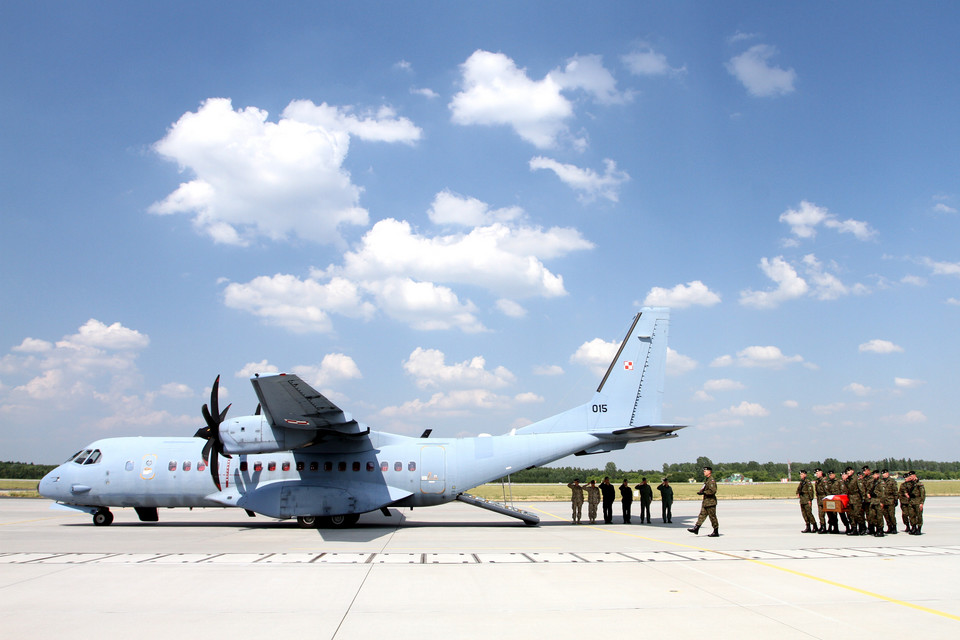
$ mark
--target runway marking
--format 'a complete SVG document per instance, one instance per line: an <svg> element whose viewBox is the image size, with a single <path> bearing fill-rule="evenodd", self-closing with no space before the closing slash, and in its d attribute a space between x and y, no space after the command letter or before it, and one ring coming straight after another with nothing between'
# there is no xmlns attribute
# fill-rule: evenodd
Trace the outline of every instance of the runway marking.
<svg viewBox="0 0 960 640"><path fill-rule="evenodd" d="M960 622L960 616L915 604L888 596L855 587L784 567L745 555L739 555L735 552L712 549L648 537L624 531L613 530L595 525L585 525L599 531L618 534L664 544L678 546L696 550L708 552L750 562L755 564L819 582L877 599ZM924 549L935 549L939 551L939 555L954 555L959 552L954 548L948 547L924 547ZM539 511L556 519L569 522L570 520L552 513L534 508L534 510ZM790 550L788 551L770 551L770 553L803 553L815 550ZM883 548L878 548L877 555L882 556ZM862 552L867 549L857 549Z"/></svg>

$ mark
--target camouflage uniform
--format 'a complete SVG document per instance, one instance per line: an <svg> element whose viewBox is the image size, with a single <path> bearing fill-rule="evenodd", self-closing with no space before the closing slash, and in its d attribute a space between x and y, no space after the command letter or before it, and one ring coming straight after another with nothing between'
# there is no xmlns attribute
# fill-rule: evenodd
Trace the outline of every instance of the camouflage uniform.
<svg viewBox="0 0 960 640"><path fill-rule="evenodd" d="M582 486L572 482L567 485L572 491L571 503L572 507L572 522L579 524L581 520L582 507L584 499Z"/></svg>
<svg viewBox="0 0 960 640"><path fill-rule="evenodd" d="M855 473L851 472L848 475L844 483L845 492L849 499L849 517L851 521L851 529L848 535L857 535L863 526L863 516L861 487L860 482Z"/></svg>
<svg viewBox="0 0 960 640"><path fill-rule="evenodd" d="M885 485L884 516L886 521L887 529L886 533L897 533L896 520L896 509L898 501L898 484L895 478L887 474L887 477L882 479Z"/></svg>
<svg viewBox="0 0 960 640"><path fill-rule="evenodd" d="M905 530L909 533L912 529L912 518L913 508L910 502L910 498L915 486L912 476L908 476L903 483L899 485L898 495L901 507L901 516Z"/></svg>
<svg viewBox="0 0 960 640"><path fill-rule="evenodd" d="M867 512L869 525L872 533L878 537L883 536L883 526L884 520L883 516L885 496L885 485L880 478L878 473L876 473L865 480L865 486L869 503L869 507Z"/></svg>
<svg viewBox="0 0 960 640"><path fill-rule="evenodd" d="M701 510L695 525L691 532L697 533L703 522L709 517L711 524L714 529L714 534L718 534L718 520L716 514L716 510L717 500L716 496L717 488L716 482L712 476L707 477L702 488L698 493L703 496L702 505Z"/></svg>
<svg viewBox="0 0 960 640"><path fill-rule="evenodd" d="M829 493L827 486L827 479L823 476L823 472L818 470L815 475L814 485L818 510L819 529L819 533L827 533L827 528L826 517L823 505L823 500Z"/></svg>
<svg viewBox="0 0 960 640"><path fill-rule="evenodd" d="M920 536L923 523L923 507L925 500L925 488L922 482L916 478L914 488L910 493L910 503L912 511L911 524L911 534Z"/></svg>
<svg viewBox="0 0 960 640"><path fill-rule="evenodd" d="M600 489L594 485L588 485L583 487L587 493L588 511L589 522L595 525L597 513L597 508L600 502Z"/></svg>
<svg viewBox="0 0 960 640"><path fill-rule="evenodd" d="M800 482L795 493L799 499L801 511L806 527L802 532L807 533L813 532L816 527L816 522L813 515L811 503L814 498L815 492L814 487L807 477L805 473L802 473Z"/></svg>

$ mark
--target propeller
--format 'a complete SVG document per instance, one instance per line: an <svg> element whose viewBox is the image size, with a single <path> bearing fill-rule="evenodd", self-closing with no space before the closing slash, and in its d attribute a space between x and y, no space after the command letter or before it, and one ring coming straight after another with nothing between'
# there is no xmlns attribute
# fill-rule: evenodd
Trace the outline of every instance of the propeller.
<svg viewBox="0 0 960 640"><path fill-rule="evenodd" d="M206 403L202 408L202 413L207 425L196 432L195 437L205 438L207 442L204 446L202 453L203 459L207 461L213 481L218 490L222 490L219 477L218 459L220 455L230 458L224 451L219 429L220 425L224 420L231 405L228 405L221 413L219 410L218 393L220 376L218 375L212 387L210 409Z"/></svg>

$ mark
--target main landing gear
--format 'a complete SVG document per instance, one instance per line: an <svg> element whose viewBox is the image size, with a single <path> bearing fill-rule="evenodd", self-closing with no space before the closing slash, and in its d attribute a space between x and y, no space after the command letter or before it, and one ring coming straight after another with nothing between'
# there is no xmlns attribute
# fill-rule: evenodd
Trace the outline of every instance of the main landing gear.
<svg viewBox="0 0 960 640"><path fill-rule="evenodd" d="M299 527L306 528L341 529L351 527L358 523L360 516L359 514L344 514L346 515L326 516L302 516L296 518Z"/></svg>
<svg viewBox="0 0 960 640"><path fill-rule="evenodd" d="M107 526L113 523L114 517L108 508L101 508L93 513L93 523L97 526Z"/></svg>

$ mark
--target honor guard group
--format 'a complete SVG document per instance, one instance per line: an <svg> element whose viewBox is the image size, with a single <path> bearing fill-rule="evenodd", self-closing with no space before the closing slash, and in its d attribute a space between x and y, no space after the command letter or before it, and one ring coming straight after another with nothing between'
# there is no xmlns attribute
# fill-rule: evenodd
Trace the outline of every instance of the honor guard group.
<svg viewBox="0 0 960 640"><path fill-rule="evenodd" d="M800 531L806 533L885 536L898 533L895 508L900 504L902 523L907 534L922 535L925 488L914 471L909 471L900 484L886 469L873 471L865 465L859 473L849 466L838 479L834 470L824 472L817 467L813 479L808 478L807 470L801 470L799 484L796 491L806 528ZM593 479L585 486L577 479L567 485L572 491L572 523L580 524L585 492L590 525L596 522L598 505L603 504L604 524L613 523L612 511L616 491L606 476L599 487ZM703 468L704 484L697 493L702 497L701 509L695 525L687 530L696 535L707 518L714 530L707 537L719 537L719 525L716 513L717 501L717 485L710 466ZM652 489L644 477L641 483L634 487L639 493L641 504L640 524L650 523L650 504L652 500ZM672 523L673 490L666 478L656 489L661 493L662 522ZM620 487L624 524L630 524L633 492L625 479ZM813 501L817 503L819 524L813 514ZM846 529L842 532L838 529L841 522Z"/></svg>
<svg viewBox="0 0 960 640"><path fill-rule="evenodd" d="M898 533L895 508L900 505L902 522L907 533L913 535L922 535L924 505L926 494L925 487L914 471L908 471L901 484L886 470L872 470L864 465L859 473L849 466L838 479L834 470L827 471L826 477L820 468L815 469L813 479L808 478L806 470L801 470L799 483L796 491L805 525L802 533L861 535L883 536ZM812 504L817 500L819 525L813 514ZM845 528L843 532L839 531L838 516Z"/></svg>

